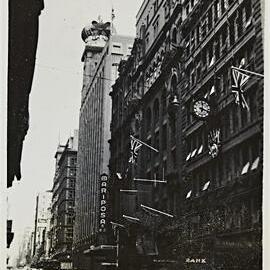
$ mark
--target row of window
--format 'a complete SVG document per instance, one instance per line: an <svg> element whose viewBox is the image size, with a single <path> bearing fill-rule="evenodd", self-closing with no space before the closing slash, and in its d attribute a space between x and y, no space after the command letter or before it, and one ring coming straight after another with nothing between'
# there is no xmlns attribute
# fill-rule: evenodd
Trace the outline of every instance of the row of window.
<svg viewBox="0 0 270 270"><path fill-rule="evenodd" d="M242 144L230 150L223 154L220 158L213 160L210 163L203 166L203 169L199 168L197 170L193 171L188 180L189 181L188 185L189 189L186 194L186 198L199 195L210 188L211 189L223 186L228 182L237 177L253 172L258 168L261 161L260 154L260 146L258 138L253 138L253 139Z"/></svg>
<svg viewBox="0 0 270 270"><path fill-rule="evenodd" d="M215 63L222 55L226 55L226 50L219 43L214 43L212 42L206 47L201 52L196 59L193 60L192 64L188 66L186 73L187 80L185 86L185 91L186 91L194 86L204 78L206 73ZM242 59L245 59L245 68L250 70L254 70L254 42L251 41L244 46L239 53L234 55L232 61L225 66L215 74L215 78L212 79L212 85L214 79L218 90L222 94L226 93L231 87L231 66L238 66Z"/></svg>
<svg viewBox="0 0 270 270"><path fill-rule="evenodd" d="M224 28L219 31L218 35L215 35L215 42L218 43L220 42L221 47L228 45L230 46L234 44L237 39L242 35L244 30L248 28L251 24L252 13L252 9L251 0L245 0L243 6L237 8L237 14L233 14L232 18L227 17L227 22ZM197 26L193 29L185 40L186 42L186 47L187 55L189 55L195 48L199 46L201 42L214 27L216 22L220 19L227 9L229 4L228 1L221 0L215 1L213 5L209 8L207 13L202 17Z"/></svg>

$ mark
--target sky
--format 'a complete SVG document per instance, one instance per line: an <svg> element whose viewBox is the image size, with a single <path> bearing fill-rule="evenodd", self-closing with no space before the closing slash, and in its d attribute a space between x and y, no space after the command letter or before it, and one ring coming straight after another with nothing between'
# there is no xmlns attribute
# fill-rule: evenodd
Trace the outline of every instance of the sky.
<svg viewBox="0 0 270 270"><path fill-rule="evenodd" d="M97 1L89 0L45 0L45 8L40 15L39 38L36 59L36 66L30 98L30 126L24 142L21 167L22 173L22 178L20 182L15 181L12 188L8 190L8 217L13 219L13 229L15 236L10 251L12 255L17 248L19 239L25 227L34 225L35 198L38 192L48 190L52 188L55 164L54 156L58 143L65 143L70 135L73 135L73 130L79 127L80 94L82 86L82 74L83 66L81 59L84 47L81 35L82 28L100 15L104 21L110 21L112 5L115 11L114 25L118 34L135 36L135 17L143 0L101 0Z"/></svg>

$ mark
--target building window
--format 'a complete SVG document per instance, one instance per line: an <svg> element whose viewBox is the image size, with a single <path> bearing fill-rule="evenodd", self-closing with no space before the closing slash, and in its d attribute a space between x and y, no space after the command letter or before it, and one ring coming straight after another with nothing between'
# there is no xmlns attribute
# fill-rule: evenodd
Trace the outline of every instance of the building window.
<svg viewBox="0 0 270 270"><path fill-rule="evenodd" d="M212 22L213 19L212 10L211 8L208 12L208 31L210 31L212 29L213 25L213 20Z"/></svg>
<svg viewBox="0 0 270 270"><path fill-rule="evenodd" d="M176 169L177 164L176 155L176 149L175 149L171 152L172 162L173 169Z"/></svg>
<svg viewBox="0 0 270 270"><path fill-rule="evenodd" d="M175 74L174 74L171 79L171 93L173 94L177 94L177 78Z"/></svg>
<svg viewBox="0 0 270 270"><path fill-rule="evenodd" d="M175 26L172 32L172 43L177 44L177 30Z"/></svg>
<svg viewBox="0 0 270 270"><path fill-rule="evenodd" d="M155 38L158 34L159 28L159 18L157 18L157 19L153 26L154 30L154 36Z"/></svg>
<svg viewBox="0 0 270 270"><path fill-rule="evenodd" d="M155 124L158 123L159 119L159 102L157 98L154 103L154 107L153 112L154 110L154 122Z"/></svg>
<svg viewBox="0 0 270 270"><path fill-rule="evenodd" d="M159 150L159 132L156 132L155 135L155 143L154 144L156 149ZM157 151L156 153L155 151L156 155L157 157L158 155Z"/></svg>
<svg viewBox="0 0 270 270"><path fill-rule="evenodd" d="M190 10L189 3L187 3L186 8L186 17L189 13L189 8Z"/></svg>
<svg viewBox="0 0 270 270"><path fill-rule="evenodd" d="M158 9L158 3L159 5L158 0L155 0L154 5L154 11L155 13Z"/></svg>
<svg viewBox="0 0 270 270"><path fill-rule="evenodd" d="M152 119L152 115L151 110L149 107L146 112L146 130L149 131L151 130Z"/></svg>
<svg viewBox="0 0 270 270"><path fill-rule="evenodd" d="M167 124L164 124L162 130L162 149L165 151L167 148Z"/></svg>
<svg viewBox="0 0 270 270"><path fill-rule="evenodd" d="M233 120L233 132L237 132L239 129L239 109L238 107L234 105L232 108Z"/></svg>
<svg viewBox="0 0 270 270"><path fill-rule="evenodd" d="M230 36L230 46L232 46L235 42L235 22L236 21L232 20L231 19L229 28Z"/></svg>
<svg viewBox="0 0 270 270"><path fill-rule="evenodd" d="M152 149L151 151L148 147L145 151L146 151L146 161L149 162L151 161L151 153ZM147 142L148 145L151 145L151 140L150 138Z"/></svg>
<svg viewBox="0 0 270 270"><path fill-rule="evenodd" d="M241 126L242 128L246 126L247 125L247 121L248 113L246 109L241 108Z"/></svg>

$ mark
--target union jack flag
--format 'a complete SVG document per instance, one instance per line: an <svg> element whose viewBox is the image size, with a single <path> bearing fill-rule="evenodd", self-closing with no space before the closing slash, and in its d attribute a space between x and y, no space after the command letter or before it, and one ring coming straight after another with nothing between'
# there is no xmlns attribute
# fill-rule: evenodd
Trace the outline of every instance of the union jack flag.
<svg viewBox="0 0 270 270"><path fill-rule="evenodd" d="M233 76L232 92L234 95L235 99L235 103L245 109L249 110L249 107L245 99L243 91L243 87L247 82L250 77L251 76L247 75L240 71L232 68L232 78Z"/></svg>
<svg viewBox="0 0 270 270"><path fill-rule="evenodd" d="M130 155L129 163L133 163L132 164L136 163L138 155L138 152L142 145L144 145L139 141L135 139L137 138L131 137L131 146L130 151L131 157Z"/></svg>

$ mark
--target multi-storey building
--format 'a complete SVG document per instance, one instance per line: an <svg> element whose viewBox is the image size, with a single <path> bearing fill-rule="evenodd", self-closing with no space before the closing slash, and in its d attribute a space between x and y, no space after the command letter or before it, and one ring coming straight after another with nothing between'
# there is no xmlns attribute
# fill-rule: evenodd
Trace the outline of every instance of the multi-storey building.
<svg viewBox="0 0 270 270"><path fill-rule="evenodd" d="M111 87L117 76L118 63L129 54L132 47L133 39L130 37L110 34L112 26L109 22L106 23L93 21L91 25L84 28L82 32L82 38L85 43L85 48L82 59L84 63L84 75L83 86L81 96L81 102L79 132L78 165L76 188L76 214L74 230L74 245L73 258L75 267L79 269L88 269L90 264L94 264L94 258L91 252L107 247L106 230L107 229L106 218L107 210L106 199L99 194L105 190L104 197L107 189L101 189L101 182L108 179L109 169L109 149L111 110L111 102L109 94Z"/></svg>
<svg viewBox="0 0 270 270"><path fill-rule="evenodd" d="M68 269L64 267L68 264L71 266L72 247L74 218L75 213L74 209L75 201L75 191L76 173L77 161L78 139L78 131L74 130L74 136L70 137L65 145L59 145L55 154L56 166L52 192L51 217L51 225L49 237L50 237L50 257L51 261L59 261L61 269Z"/></svg>
<svg viewBox="0 0 270 270"><path fill-rule="evenodd" d="M263 80L260 76L251 74L244 88L243 97L247 104L236 104L236 97L231 93L235 83L233 66L263 74L262 16L261 1L246 0L242 1L212 1L208 6L203 6L200 1L187 1L183 7L188 13L187 19L182 22L182 37L185 41L185 53L183 67L185 71L183 86L179 89L184 108L182 116L183 143L184 185L185 194L184 207L187 217L188 235L194 240L190 246L190 255L199 247L203 247L203 254L208 264L227 269L259 269L261 265L261 239L262 161L263 91ZM204 99L210 106L210 114L207 120L198 119L194 114L195 101Z"/></svg>
<svg viewBox="0 0 270 270"><path fill-rule="evenodd" d="M119 68L120 75L113 87L112 95L112 125L111 158L110 162L111 174L115 181L111 187L113 209L111 214L117 222L124 224L130 229L129 236L124 234L120 235L120 243L126 247L120 250L120 261L122 269L149 267L153 267L153 260L143 259L158 254L156 239L152 236L157 232L153 229L159 222L167 221L166 214L174 216L180 213L181 189L179 188L181 181L181 165L179 156L181 155L181 132L179 118L180 113L179 95L176 90L178 79L181 51L181 45L176 36L176 25L180 10L179 6L169 1L144 1L137 15L137 37L134 43L131 57L126 61L122 61ZM158 150L158 153L145 146L141 147L136 164L129 164L130 150L130 134ZM166 213L154 218L152 214L147 212L141 205ZM139 219L140 226L134 229L133 218ZM129 255L129 259L122 260L122 253ZM140 179L146 181L137 181L133 179ZM132 216L131 220L125 216ZM136 252L135 241L137 248Z"/></svg>
<svg viewBox="0 0 270 270"><path fill-rule="evenodd" d="M49 213L48 210L51 201L52 195L53 194L49 191L45 191L47 192L42 192L37 195L36 200L35 222L34 230L33 249L33 257L32 264L37 264L42 255L45 254L45 249L46 233L49 227L48 218Z"/></svg>
<svg viewBox="0 0 270 270"><path fill-rule="evenodd" d="M233 264L236 269L258 269L261 264L261 214L263 83L263 51L260 1L247 0L239 1L228 0L206 1L149 1L144 1L137 16L137 35L130 59L121 62L119 69L120 75L113 87L112 95L112 131L110 169L114 181L111 187L112 215L115 220L128 228L129 236L120 229L120 245L126 246L119 255L127 250L130 258L122 269L149 267L181 267L186 270L198 267L214 267L218 269L231 269ZM232 67L243 68L249 76L241 96L247 103L238 102L232 92L234 83ZM157 153L144 146L140 148L136 164L129 165L130 134L160 151ZM165 182L134 181L140 177L146 180L160 180ZM249 71L259 73L250 75ZM149 248L149 238L152 243ZM158 214L157 210L164 212Z"/></svg>

